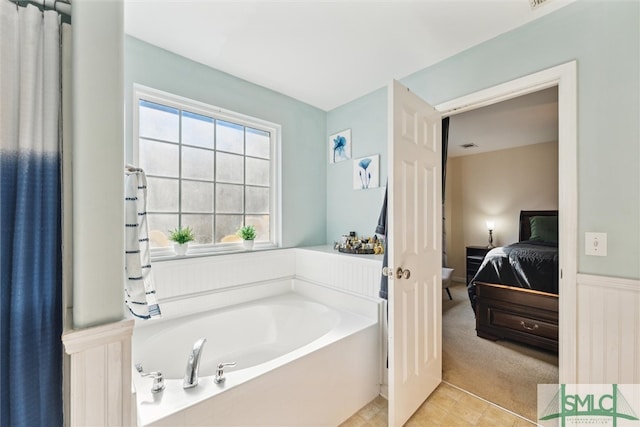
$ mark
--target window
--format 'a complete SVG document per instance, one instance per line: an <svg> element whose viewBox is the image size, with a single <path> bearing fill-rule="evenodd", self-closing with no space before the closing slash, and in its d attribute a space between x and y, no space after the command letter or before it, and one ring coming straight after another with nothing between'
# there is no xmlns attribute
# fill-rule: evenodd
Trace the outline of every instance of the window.
<svg viewBox="0 0 640 427"><path fill-rule="evenodd" d="M279 240L277 211L278 189L276 181L279 126L194 101L146 88L136 87L134 110L134 151L138 165L146 171L148 187L147 211L153 255L167 255L172 252L162 248L170 246L167 236L174 228L188 226L193 229L196 240L190 247L190 254L237 249L235 232L243 225L254 225L257 231L256 244L260 247L277 246Z"/></svg>

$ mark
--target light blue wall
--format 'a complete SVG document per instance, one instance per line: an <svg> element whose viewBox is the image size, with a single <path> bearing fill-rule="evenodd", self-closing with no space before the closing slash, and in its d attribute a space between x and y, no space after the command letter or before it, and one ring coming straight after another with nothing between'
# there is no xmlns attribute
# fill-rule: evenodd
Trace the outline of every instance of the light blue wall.
<svg viewBox="0 0 640 427"><path fill-rule="evenodd" d="M387 118L386 89L383 88L329 112L327 116L327 145L331 134L350 128L352 133L352 159L376 154L380 154L380 188L364 190L353 190L353 161L351 160L330 164L327 157L327 242L334 242L343 234L354 231L361 235L370 236L374 235L384 196L384 187L387 177L386 150Z"/></svg>
<svg viewBox="0 0 640 427"><path fill-rule="evenodd" d="M324 135L326 128L326 112L309 105L203 65L126 35L124 48L125 64L126 138L126 154L128 160L132 159L132 86L136 83L279 124L282 126L282 239L284 247L321 244L325 243L326 211L326 180Z"/></svg>
<svg viewBox="0 0 640 427"><path fill-rule="evenodd" d="M538 20L488 41L400 80L415 93L434 105L576 59L578 69L578 221L579 239L578 270L583 273L638 279L640 275L640 72L640 3L636 1L592 1L580 0ZM353 136L353 148L364 145L382 153L381 163L386 164L386 125L380 123L386 102L385 91L376 92L329 112L327 118L327 135L344 126L376 130L366 140ZM356 191L332 192L332 185L343 180L343 171L333 165L327 165L327 237L331 238L344 228L339 224L346 224L358 230L370 228L371 218L360 213L379 210L378 200L359 200ZM608 257L584 256L584 234L588 231L608 232Z"/></svg>

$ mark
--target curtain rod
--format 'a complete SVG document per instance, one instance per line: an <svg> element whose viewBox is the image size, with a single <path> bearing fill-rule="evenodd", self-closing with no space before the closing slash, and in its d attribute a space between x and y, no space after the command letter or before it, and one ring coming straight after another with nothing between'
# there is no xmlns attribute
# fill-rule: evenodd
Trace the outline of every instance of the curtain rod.
<svg viewBox="0 0 640 427"><path fill-rule="evenodd" d="M25 6L28 4L32 4L44 10L54 10L62 14L67 16L71 16L71 5L69 1L65 0L8 0L19 6Z"/></svg>
<svg viewBox="0 0 640 427"><path fill-rule="evenodd" d="M143 172L143 169L142 169L131 164L126 164L124 170L125 168L125 172L133 173L138 172Z"/></svg>

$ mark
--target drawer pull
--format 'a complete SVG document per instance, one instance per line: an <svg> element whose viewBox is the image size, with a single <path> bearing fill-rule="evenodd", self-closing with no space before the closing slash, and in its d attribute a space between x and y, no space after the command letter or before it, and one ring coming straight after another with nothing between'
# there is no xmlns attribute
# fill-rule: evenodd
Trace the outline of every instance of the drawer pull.
<svg viewBox="0 0 640 427"><path fill-rule="evenodd" d="M524 321L520 321L520 325L525 329L529 331L533 331L539 328L539 325L534 323L533 326L528 326Z"/></svg>

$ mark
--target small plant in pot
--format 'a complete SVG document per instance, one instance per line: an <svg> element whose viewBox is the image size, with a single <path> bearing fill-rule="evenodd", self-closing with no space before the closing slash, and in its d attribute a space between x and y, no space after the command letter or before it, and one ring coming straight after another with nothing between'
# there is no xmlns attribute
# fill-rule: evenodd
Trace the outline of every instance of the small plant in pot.
<svg viewBox="0 0 640 427"><path fill-rule="evenodd" d="M242 227L238 230L236 234L243 239L243 245L246 250L252 250L256 236L256 231L254 225L247 225Z"/></svg>
<svg viewBox="0 0 640 427"><path fill-rule="evenodd" d="M191 228L187 226L188 227L179 227L171 231L168 239L174 242L174 250L177 255L182 256L186 254L188 247L189 242L194 241L195 237Z"/></svg>

